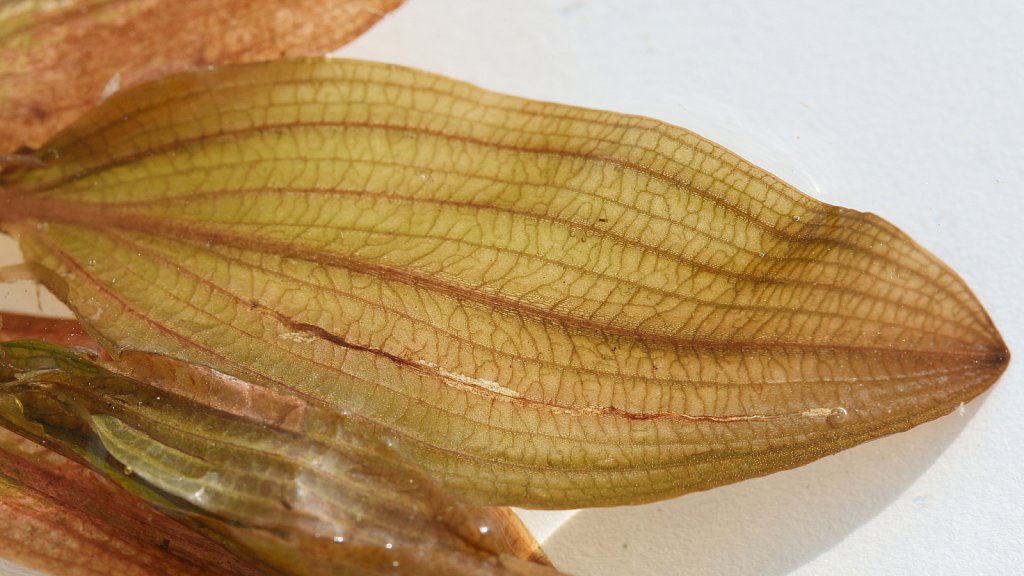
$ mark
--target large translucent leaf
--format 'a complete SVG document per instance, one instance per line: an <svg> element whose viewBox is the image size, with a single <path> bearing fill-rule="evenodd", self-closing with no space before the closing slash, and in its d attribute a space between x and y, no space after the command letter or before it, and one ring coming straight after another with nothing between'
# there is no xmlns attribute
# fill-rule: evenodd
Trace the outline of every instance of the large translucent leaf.
<svg viewBox="0 0 1024 576"><path fill-rule="evenodd" d="M83 461L156 506L222 538L286 574L557 574L543 562L544 557L516 517L506 510L473 508L459 503L352 418L311 407L298 400L281 398L220 374L157 358L134 357L137 369L157 373L162 389L107 371L82 358L41 342L20 341L0 345L2 380L0 384L0 418L4 425ZM230 406L231 412L200 405L176 394L201 395L211 386L217 388L213 404Z"/></svg>
<svg viewBox="0 0 1024 576"><path fill-rule="evenodd" d="M399 0L94 0L6 0L0 3L0 156L22 145L38 146L114 90L167 73L216 64L264 60L287 56L320 55L349 42L402 2Z"/></svg>
<svg viewBox="0 0 1024 576"><path fill-rule="evenodd" d="M414 70L373 63L309 60L234 67L177 76L116 96L38 152L45 167L12 169L1 179L4 229L20 236L25 258L51 272L40 275L111 350L150 350L202 364L367 418L385 430L398 450L434 472L445 484L473 502L558 507L636 502L676 495L788 468L947 413L986 389L1004 369L1009 353L984 310L957 275L899 231L876 216L820 203L696 134L649 119L517 99Z"/></svg>

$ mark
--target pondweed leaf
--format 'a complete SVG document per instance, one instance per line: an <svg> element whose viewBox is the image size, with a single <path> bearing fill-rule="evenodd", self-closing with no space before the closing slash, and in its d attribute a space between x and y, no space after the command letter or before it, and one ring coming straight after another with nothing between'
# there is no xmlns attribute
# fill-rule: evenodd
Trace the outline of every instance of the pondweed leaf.
<svg viewBox="0 0 1024 576"><path fill-rule="evenodd" d="M52 345L31 341L0 343L0 418L6 426L84 462L151 503L225 541L284 574L556 574L518 519L507 509L474 508L458 502L353 418L307 405L208 370L157 357L132 356L137 369L159 373L161 388L110 371ZM194 403L178 393L205 395L209 388L217 389L212 404L225 403L230 411Z"/></svg>
<svg viewBox="0 0 1024 576"><path fill-rule="evenodd" d="M991 320L959 277L898 230L874 215L822 204L694 133L649 119L502 96L424 72L381 64L332 60L295 60L186 73L116 95L37 152L42 167L11 167L0 179L3 228L19 238L26 258L110 351L137 350L167 354L366 418L385 431L397 450L435 474L447 487L474 503L568 508L650 501L785 469L942 415L986 389L1002 372L1010 356Z"/></svg>
<svg viewBox="0 0 1024 576"><path fill-rule="evenodd" d="M5 0L0 7L0 156L11 152L21 145L37 147L116 89L169 73L209 65L266 60L286 56L321 55L354 39L399 4L402 0L204 0Z"/></svg>

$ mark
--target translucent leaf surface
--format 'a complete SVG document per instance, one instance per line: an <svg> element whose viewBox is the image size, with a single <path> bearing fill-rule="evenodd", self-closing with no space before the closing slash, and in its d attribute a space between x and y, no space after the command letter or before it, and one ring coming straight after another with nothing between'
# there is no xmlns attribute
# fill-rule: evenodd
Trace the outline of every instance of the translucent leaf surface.
<svg viewBox="0 0 1024 576"><path fill-rule="evenodd" d="M206 0L7 0L0 3L0 156L22 145L36 147L116 89L167 73L216 64L272 59L280 56L320 55L349 42L398 5L402 0Z"/></svg>
<svg viewBox="0 0 1024 576"><path fill-rule="evenodd" d="M185 74L117 95L38 152L46 167L12 169L1 179L4 229L20 236L25 258L52 271L44 279L112 350L149 350L202 364L367 418L388 432L398 450L434 472L445 484L475 502L564 507L648 501L785 469L942 415L981 392L1001 374L1010 355L984 310L958 276L894 227L875 216L818 202L696 134L649 119L517 99L413 70L371 63L308 59Z"/></svg>
<svg viewBox="0 0 1024 576"><path fill-rule="evenodd" d="M363 574L555 574L516 517L506 510L472 508L456 502L430 479L350 418L279 398L222 375L157 358L136 357L140 369L153 368L179 392L195 394L212 385L232 409L230 413L199 405L178 395L102 369L86 360L40 342L21 341L2 345L3 382L0 386L0 417L7 426L81 460L158 507L214 534L280 571L290 574L358 573Z"/></svg>

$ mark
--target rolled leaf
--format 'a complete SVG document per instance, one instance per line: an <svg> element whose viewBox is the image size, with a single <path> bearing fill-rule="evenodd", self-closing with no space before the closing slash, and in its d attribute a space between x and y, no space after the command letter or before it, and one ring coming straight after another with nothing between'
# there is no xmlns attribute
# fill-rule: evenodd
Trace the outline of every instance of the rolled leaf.
<svg viewBox="0 0 1024 576"><path fill-rule="evenodd" d="M43 167L10 168L0 179L3 228L19 237L26 259L49 271L41 277L112 351L150 350L204 365L366 418L384 430L398 450L431 471L449 488L476 503L568 508L650 501L785 469L940 416L985 390L1004 370L1010 354L984 310L958 275L898 230L874 215L820 203L701 136L651 119L518 99L414 70L366 62L298 60L187 73L117 95L39 151Z"/></svg>
<svg viewBox="0 0 1024 576"><path fill-rule="evenodd" d="M5 160L3 156L23 145L36 147L115 90L172 72L209 65L263 60L287 56L320 55L351 41L402 2L398 0L204 0L7 0L0 3L0 166Z"/></svg>
<svg viewBox="0 0 1024 576"><path fill-rule="evenodd" d="M456 502L433 481L348 417L293 402L285 419L259 411L265 406L277 411L284 403L239 381L220 387L222 400L232 394L252 402L247 407L234 400L231 413L199 405L180 396L106 370L81 357L40 342L24 341L1 344L3 381L0 385L0 420L4 425L79 459L152 504L227 541L284 574L555 574L517 518L506 511L474 508ZM201 378L184 366L174 372L165 361L153 360L163 378L185 391L211 385L212 372Z"/></svg>

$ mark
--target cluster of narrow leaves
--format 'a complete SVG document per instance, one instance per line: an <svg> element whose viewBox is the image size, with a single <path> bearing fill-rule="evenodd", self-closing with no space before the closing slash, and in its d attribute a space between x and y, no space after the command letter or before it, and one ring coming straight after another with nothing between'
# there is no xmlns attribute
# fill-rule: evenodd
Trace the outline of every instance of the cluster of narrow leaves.
<svg viewBox="0 0 1024 576"><path fill-rule="evenodd" d="M190 71L118 92L35 151L18 155L0 174L0 228L18 238L30 271L69 305L81 323L113 358L93 361L37 342L4 345L0 411L4 426L60 450L225 545L220 562L250 558L282 572L374 571L550 573L534 543L509 511L476 506L507 505L554 508L646 502L786 469L945 414L985 390L1004 370L1009 354L985 311L957 275L895 228L873 215L822 204L694 133L652 120L507 97L420 71L366 62L300 59ZM22 319L8 333L29 336L40 328ZM47 326L69 336L75 325Z"/></svg>

